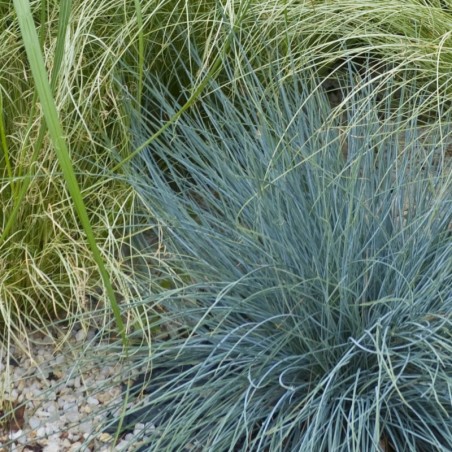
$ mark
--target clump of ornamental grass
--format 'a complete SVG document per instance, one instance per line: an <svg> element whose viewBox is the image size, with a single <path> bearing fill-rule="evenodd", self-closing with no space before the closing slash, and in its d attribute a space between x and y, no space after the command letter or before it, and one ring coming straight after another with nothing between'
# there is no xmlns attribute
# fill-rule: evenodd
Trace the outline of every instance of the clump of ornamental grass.
<svg viewBox="0 0 452 452"><path fill-rule="evenodd" d="M150 352L139 362L150 369L129 392L149 393L139 409L130 409L121 420L121 428L127 430L137 422L153 424L142 436L145 450L284 451L357 451L450 450L452 446L452 332L452 240L451 167L447 155L451 141L451 111L439 104L437 120L421 126L418 114L425 102L432 102L429 93L390 81L377 85L351 70L342 105L333 110L319 80L305 72L281 79L276 64L274 75L264 86L250 70L232 101L230 92L212 82L196 103L132 160L128 176L142 202L143 218L161 232L162 258L175 273L170 286L141 297L143 306L160 308L160 317L153 324L157 332ZM156 77L148 79L145 91L150 105L159 106L163 117L172 117L181 107ZM137 146L146 141L158 120L153 109L147 125L144 113L135 115L129 103Z"/></svg>
<svg viewBox="0 0 452 452"><path fill-rule="evenodd" d="M431 91L450 92L446 75L450 73L450 13L441 2L375 2L365 8L352 3L255 1L207 2L197 5L176 0L154 0L126 3L116 0L108 2L31 2L31 9L52 90L53 99L80 186L94 196L85 198L86 205L100 205L94 188L99 178L98 169L115 169L117 161L128 157L130 148L129 119L121 104L125 96L141 99L145 73L157 74L180 102L186 101L190 94L187 90L195 79L195 87L214 74L226 85L232 73L234 80L232 94L239 91L247 58L263 82L274 60L278 58L281 77L303 68L314 67L333 78L341 72L345 60L371 53L380 61L412 70L412 79L423 79L423 85ZM33 317L27 304L37 305L40 312L48 312L52 319L56 303L73 310L64 300L78 300L86 277L75 280L73 275L79 273L75 267L70 279L62 271L60 263L78 260L81 267L90 268L93 262L83 250L86 244L80 242L68 259L60 259L71 247L62 253L53 245L44 250L42 246L63 241L63 228L81 228L78 224L70 224L59 229L50 227L54 219L41 221L48 206L57 212L66 203L62 224L69 218L77 218L60 181L52 145L46 137L46 127L16 16L29 0L0 5L0 55L3 71L0 81L0 131L2 162L2 265L9 269L2 305L4 320L8 321L9 312L24 310ZM102 182L114 199L125 191L118 178ZM27 274L30 262L55 290L41 290L42 279ZM122 73L123 86L119 90L112 76L122 72L119 62L126 64L134 73ZM202 53L202 64L194 63L190 45L195 45ZM220 60L229 61L228 69L222 70ZM90 287L98 286L98 282L88 277ZM431 105L423 107L436 108L434 98L430 97ZM125 206L126 196L117 203Z"/></svg>
<svg viewBox="0 0 452 452"><path fill-rule="evenodd" d="M30 2L39 40L21 35L17 14L29 0L0 5L0 56L3 72L0 78L1 220L0 263L2 270L0 307L5 336L25 331L30 326L47 331L47 321L66 317L72 325L84 320L100 304L105 325L110 325L111 315L97 265L74 206L65 176L61 173L48 132L59 135L44 119L42 111L49 107L37 94L39 83L31 72L23 41L39 43L51 89L50 94L61 128L60 141L65 141L79 183L93 233L120 302L128 308L122 319L133 322L132 330L160 331L164 326L152 323L155 315L147 311L151 304L145 299L131 303L136 293L156 290L152 283L178 291L199 278L180 258L177 248L159 247L159 242L168 222L160 217L149 227L152 245L147 255L130 245L127 225L134 208L133 196L118 177L111 177L118 169L117 162L129 157L131 119L122 102L136 99L152 121L145 125L154 131L189 98L195 122L212 138L222 126L223 107L214 94L210 99L218 109L215 121L195 101L203 84L215 75L221 84L207 86L234 101L227 106L241 111L250 80L259 87L249 100L245 123L239 122L243 134L260 141L279 142L272 125L259 125L269 119L259 109L267 95L260 84L268 84L272 77L289 80L302 69L318 68L322 77L347 78L349 61L362 66L363 55L371 54L378 64L364 62L364 66L379 74L390 66L407 75L399 86L410 85L406 92L419 100L411 99L413 109L395 125L408 141L435 141L442 143L447 139L447 128L441 123L434 131L420 132L415 125L417 117L424 119L423 112L439 114L448 100L450 64L450 15L441 2L375 2L366 6L339 2L259 2L238 0L224 3L207 2L197 5L178 0L137 2L110 1ZM356 141L355 133L344 129L338 115L329 128L319 129L309 145L312 149L318 144L349 150ZM184 179L191 171L171 158L158 160L158 168L179 198L180 189L167 173L167 169ZM163 109L157 97L143 96L145 73L155 75L169 89ZM245 175L267 182L271 168L256 176L250 176L255 169L240 157ZM249 206L237 212L237 222L260 243L256 230L242 222ZM380 106L392 111L396 102L407 102L394 87L395 94L387 104L379 97ZM130 280L125 267L146 272L139 282ZM192 43L202 50L201 63L190 50ZM199 214L187 207L186 212L194 222ZM354 115L361 116L367 104L365 99ZM194 192L189 194L202 205L209 206ZM113 78L119 73L123 84L119 88ZM161 139L171 147L168 130ZM209 193L217 200L219 193L215 188ZM159 312L165 307L163 302L154 306ZM118 62L133 70L124 72ZM260 135L262 126L267 131L264 139ZM349 90L343 89L343 100L349 95ZM146 214L139 221L150 223ZM198 181L188 178L199 190ZM275 60L279 70L273 73ZM128 248L132 256L122 254Z"/></svg>
<svg viewBox="0 0 452 452"><path fill-rule="evenodd" d="M62 143L68 151L67 156L80 189L77 201L85 204L86 216L115 290L124 305L134 293L133 285L129 284L126 268L129 257L123 253L128 247L128 232L126 228L133 211L133 194L118 178L112 177L112 166L122 158L121 153L128 147L129 137L128 125L121 121L123 114L118 105L123 93L113 89L112 69L126 51L136 56L139 52L137 36L142 25L136 16L140 14L134 6L126 8L123 2L52 2L35 2L30 6L27 0L0 5L0 56L3 71L0 80L0 175L2 188L0 195L0 335L21 344L29 329L39 329L50 337L50 322L66 321L71 326L82 321L84 327L91 322L89 314L98 306L110 306L109 299L84 225L81 221L73 193L74 184L62 169L57 152ZM41 71L35 72L29 53L34 56L43 55L44 64ZM44 100L38 90L46 79L50 82L50 91ZM31 26L23 28L23 22L28 9L32 15ZM46 112L53 109L55 113L50 123ZM37 44L40 49L29 52L26 48ZM37 31L36 39L29 33L35 26ZM57 144L53 139L54 135L60 137Z"/></svg>

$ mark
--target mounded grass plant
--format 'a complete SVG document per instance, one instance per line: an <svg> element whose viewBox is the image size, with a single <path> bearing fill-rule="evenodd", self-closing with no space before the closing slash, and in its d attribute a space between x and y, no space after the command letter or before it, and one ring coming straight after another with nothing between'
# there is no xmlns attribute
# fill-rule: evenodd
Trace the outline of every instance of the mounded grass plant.
<svg viewBox="0 0 452 452"><path fill-rule="evenodd" d="M450 450L452 446L451 397L452 346L451 325L452 299L451 182L450 161L446 156L451 140L451 116L447 106L429 127L420 127L419 107L432 100L427 93L388 80L377 89L350 70L348 83L351 88L340 109L333 109L316 75L303 72L283 78L276 64L271 82L263 85L251 69L231 102L231 91L213 82L193 106L131 162L128 176L142 202L143 216L138 218L162 232L162 258L175 272L170 288L142 296L144 305L161 309L151 350L140 362L152 369L133 390L151 393L139 407L129 411L121 421L124 429L137 422L152 422L155 428L143 433L146 443L141 450L240 450L361 451ZM155 76L148 78L143 91L152 105L160 105L162 117L171 117L181 107ZM154 108L149 114L149 125L140 106L130 112L137 147L147 140L155 126ZM142 250L149 246L143 238Z"/></svg>
<svg viewBox="0 0 452 452"><path fill-rule="evenodd" d="M373 54L394 67L410 67L417 81L424 77L423 86L442 95L450 91L444 74L450 74L449 35L450 15L441 2L404 2L396 5L386 1L374 3L364 10L352 3L328 2L231 1L221 5L216 2L204 2L198 5L174 0L125 3L117 0L106 3L75 0L71 2L31 2L31 8L51 85L53 98L79 183L85 193L99 180L99 169L108 171L130 155L129 118L122 106L123 97L140 98L143 90L143 76L156 73L177 99L183 104L203 81L214 74L223 85L233 82L231 93L238 93L242 78L249 69L247 59L263 84L275 59L279 62L280 76L284 77L307 67L316 67L325 75L342 71L344 60L357 55ZM33 256L51 252L42 250L42 244L60 241L48 225L23 233L44 212L44 204L28 203L27 199L39 199L48 204L68 202L64 218L74 218L70 201L54 180L58 176L53 148L48 139L21 35L14 5L3 3L1 7L1 36L0 57L4 69L0 78L0 131L3 157L2 224L9 225L1 231L4 239L3 260L8 269L22 269L7 282L3 308L4 313L13 312L22 305L21 298L32 301L53 316L55 300L71 310L64 300L74 299L74 293L79 291L67 277L56 293L46 290L44 296L39 295L30 277L22 275L26 253L9 252L10 244L14 250L33 248ZM50 253L53 264L39 270L51 281L62 276L58 257ZM109 192L124 193L124 187L115 179L109 179ZM193 44L201 52L200 65L190 50ZM435 97L428 97L432 104L422 108L436 110ZM126 92L114 82L119 73ZM99 205L94 193L93 199L85 199L86 204ZM91 267L91 258L86 255L82 266ZM233 45L224 45L232 34L235 38ZM18 235L11 234L8 227L13 223ZM134 73L122 70L124 62ZM89 287L99 285L92 278ZM405 13L394 15L401 7ZM220 68L220 60L227 64Z"/></svg>
<svg viewBox="0 0 452 452"><path fill-rule="evenodd" d="M61 171L50 135L64 138L78 183L94 238L108 270L132 344L156 339L141 362L154 368L150 388L157 394L143 412L157 423L159 434L152 437L152 444L177 451L193 440L220 449L348 448L352 450L450 447L450 380L450 338L447 327L450 320L450 167L446 156L450 140L450 12L442 1L371 2L269 1L188 2L175 0L30 2L37 31L52 94L44 106L38 97L39 78L31 72L14 4L0 3L0 136L2 188L0 192L0 321L5 338L24 344L29 327L53 334L53 325L87 326L95 316L100 328L113 329L111 306L100 289L103 284L68 187L68 177ZM332 110L324 91L331 80L341 96ZM44 120L44 109L56 109L62 133ZM149 230L135 243L132 238L142 227ZM141 148L145 150L127 168L126 163Z"/></svg>

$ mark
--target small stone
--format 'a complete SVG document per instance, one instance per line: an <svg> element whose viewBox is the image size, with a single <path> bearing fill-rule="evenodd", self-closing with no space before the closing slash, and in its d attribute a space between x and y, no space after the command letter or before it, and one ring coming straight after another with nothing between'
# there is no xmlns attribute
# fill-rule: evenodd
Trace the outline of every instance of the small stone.
<svg viewBox="0 0 452 452"><path fill-rule="evenodd" d="M50 422L46 423L45 428L46 434L49 436L56 432L57 432L61 429L60 428L59 422Z"/></svg>
<svg viewBox="0 0 452 452"><path fill-rule="evenodd" d="M99 402L104 403L108 402L112 400L117 399L120 393L120 389L118 388L112 388L112 389L106 392L101 393L97 394L97 398Z"/></svg>
<svg viewBox="0 0 452 452"><path fill-rule="evenodd" d="M46 403L43 408L45 408L47 412L51 414L58 413L58 408L55 403Z"/></svg>
<svg viewBox="0 0 452 452"><path fill-rule="evenodd" d="M23 434L23 432L22 430L18 430L16 431L11 431L8 436L11 440L15 441L20 438Z"/></svg>
<svg viewBox="0 0 452 452"><path fill-rule="evenodd" d="M91 406L87 405L86 405L82 407L80 411L83 413L88 414L89 414L93 411L92 410Z"/></svg>
<svg viewBox="0 0 452 452"><path fill-rule="evenodd" d="M31 400L35 398L34 392L28 390L28 391L25 392L24 395L27 400Z"/></svg>
<svg viewBox="0 0 452 452"><path fill-rule="evenodd" d="M65 395L59 399L59 405L62 406L64 411L72 409L76 404L76 400L75 397L72 396L73 391L71 391L71 393Z"/></svg>
<svg viewBox="0 0 452 452"><path fill-rule="evenodd" d="M70 449L72 445L72 444L67 438L65 439L61 442L61 446L67 449Z"/></svg>
<svg viewBox="0 0 452 452"><path fill-rule="evenodd" d="M47 418L51 415L50 414L48 411L41 408L37 410L35 414L36 414L36 416L43 418Z"/></svg>
<svg viewBox="0 0 452 452"><path fill-rule="evenodd" d="M10 396L11 400L16 401L18 399L19 395L19 394L18 390L14 389L10 392Z"/></svg>
<svg viewBox="0 0 452 452"><path fill-rule="evenodd" d="M49 401L56 401L57 397L57 394L53 391L48 393L47 392L46 399Z"/></svg>
<svg viewBox="0 0 452 452"><path fill-rule="evenodd" d="M53 360L53 364L57 365L64 364L62 363L66 360L65 359L64 355L60 354L58 355L56 355ZM55 370L53 372L55 375Z"/></svg>
<svg viewBox="0 0 452 452"><path fill-rule="evenodd" d="M21 367L16 367L14 370L14 379L19 381L19 383L18 387L19 387L21 383L25 384L25 381L20 379L24 376L25 372L26 374L26 369Z"/></svg>
<svg viewBox="0 0 452 452"><path fill-rule="evenodd" d="M115 450L116 451L120 452L124 451L124 452L128 450L130 446L129 442L124 440L122 440L116 445Z"/></svg>
<svg viewBox="0 0 452 452"><path fill-rule="evenodd" d="M99 437L99 441L104 442L102 443L110 442L112 440L112 436L110 434L106 433L101 433Z"/></svg>
<svg viewBox="0 0 452 452"><path fill-rule="evenodd" d="M40 420L36 417L34 416L29 419L29 424L31 429L37 429L41 424L41 420Z"/></svg>
<svg viewBox="0 0 452 452"><path fill-rule="evenodd" d="M60 452L61 450L59 441L54 440L51 442L49 441L47 445L43 448L43 452Z"/></svg>
<svg viewBox="0 0 452 452"><path fill-rule="evenodd" d="M95 406L99 405L99 400L96 398L90 396L90 397L87 398L87 402L89 405L93 405Z"/></svg>
<svg viewBox="0 0 452 452"><path fill-rule="evenodd" d="M53 372L54 376L59 380L60 379L64 376L64 372L58 369L54 369Z"/></svg>
<svg viewBox="0 0 452 452"><path fill-rule="evenodd" d="M72 428L68 430L68 435L67 437L70 441L75 442L79 441L80 437L80 432L79 434L78 428Z"/></svg>
<svg viewBox="0 0 452 452"><path fill-rule="evenodd" d="M84 341L87 335L87 333L82 329L78 331L75 336L76 341L79 342Z"/></svg>
<svg viewBox="0 0 452 452"><path fill-rule="evenodd" d="M73 421L74 423L80 420L80 416L77 405L70 408L72 409L66 410L65 411L65 416L68 421L72 423Z"/></svg>
<svg viewBox="0 0 452 452"><path fill-rule="evenodd" d="M84 435L87 434L91 433L93 429L93 426L91 422L87 421L88 422L84 422L79 425L79 429Z"/></svg>
<svg viewBox="0 0 452 452"><path fill-rule="evenodd" d="M136 423L134 427L134 435L136 435L140 433L145 428L145 424L141 423Z"/></svg>

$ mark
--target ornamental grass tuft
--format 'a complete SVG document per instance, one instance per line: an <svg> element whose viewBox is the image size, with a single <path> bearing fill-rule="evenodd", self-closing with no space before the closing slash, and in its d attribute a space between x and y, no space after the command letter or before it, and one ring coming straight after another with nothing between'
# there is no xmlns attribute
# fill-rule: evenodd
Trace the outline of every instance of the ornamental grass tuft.
<svg viewBox="0 0 452 452"><path fill-rule="evenodd" d="M161 275L163 290L143 295L143 305L160 309L151 350L140 362L151 369L131 390L149 393L140 408L130 409L121 421L123 430L138 422L151 423L154 429L143 430L144 450L279 451L427 451L452 449L452 240L452 192L450 164L451 112L438 103L437 116L426 123L421 114L423 105L434 103L434 98L400 70L393 76L372 78L346 64L341 101L333 108L321 80L305 71L283 76L276 63L265 84L249 69L239 83L224 87L212 82L191 108L130 163L128 176L142 202L141 224L147 220L161 238L161 259L174 271L170 283ZM143 90L148 114L128 103L137 147L182 107L157 79L149 76ZM149 245L149 234L141 243L142 250Z"/></svg>

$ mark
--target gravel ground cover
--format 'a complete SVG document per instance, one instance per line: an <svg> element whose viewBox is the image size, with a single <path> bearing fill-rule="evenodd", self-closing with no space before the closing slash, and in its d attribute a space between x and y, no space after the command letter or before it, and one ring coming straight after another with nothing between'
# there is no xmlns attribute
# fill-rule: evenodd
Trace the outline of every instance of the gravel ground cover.
<svg viewBox="0 0 452 452"><path fill-rule="evenodd" d="M27 353L12 345L8 353L4 346L0 348L0 389L3 395L0 410L0 451L36 452L95 451L131 451L140 446L132 440L144 425L138 424L134 426L134 432L129 432L115 441L114 435L102 432L102 427L106 418L116 418L124 404L122 381L128 377L121 374L121 363L119 359L109 361L101 358L102 343L95 345L95 331L74 331L64 345L59 346L57 341L51 340L40 334L26 338L31 353ZM93 366L93 360L84 362L83 351L87 347L99 347L99 362Z"/></svg>

